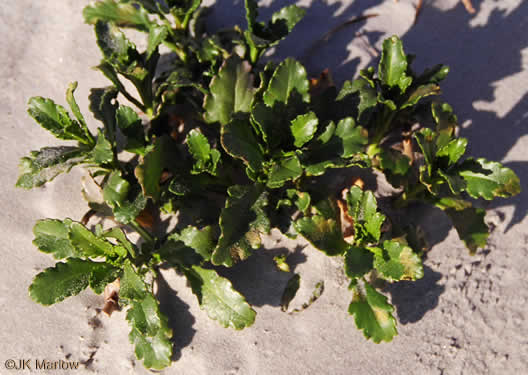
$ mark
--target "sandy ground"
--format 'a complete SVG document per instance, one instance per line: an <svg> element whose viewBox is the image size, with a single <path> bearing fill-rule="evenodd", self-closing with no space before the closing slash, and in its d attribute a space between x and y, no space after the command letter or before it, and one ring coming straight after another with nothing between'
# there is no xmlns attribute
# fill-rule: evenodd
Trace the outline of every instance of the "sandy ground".
<svg viewBox="0 0 528 375"><path fill-rule="evenodd" d="M412 0L329 1L300 2L309 9L305 19L272 57L301 56L313 74L332 66L337 81L352 77L358 68L377 62L365 45L365 39L379 49L384 37L394 34L402 36L406 50L417 55L416 65L419 69L441 62L451 66L451 73L443 86L444 95L459 116L462 135L470 139L470 153L503 162L518 174L525 189L517 198L490 203L486 220L493 230L487 248L470 257L442 212L419 207L410 213L424 224L434 245L425 263L425 277L418 282L394 285L385 290L397 308L399 336L390 344L377 345L365 340L346 311L351 296L339 263L308 247L294 253L295 271L302 273L302 286L293 308L306 300L316 282L324 278L326 292L313 306L295 317L279 311L279 300L288 276L274 270L272 256L288 248L291 252L299 245L274 236L267 240L266 248L245 264L230 271L235 286L245 294L258 313L256 324L240 333L222 328L203 313L183 280L169 270L164 273L167 282L159 287L164 311L170 314L175 338L175 362L163 374L493 374L519 374L528 372L528 282L526 271L528 267L528 153L528 1L518 0L473 0L477 12L472 16L455 0L426 1L418 24L413 27L414 9ZM91 28L82 22L81 11L86 1L60 0L38 1L22 0L0 3L0 49L2 56L0 103L1 123L0 171L4 182L0 187L2 246L0 281L0 374L12 373L3 367L7 359L36 359L81 361L80 369L69 373L148 374L134 357L123 312L111 316L96 313L103 300L89 291L49 308L32 303L26 290L35 274L52 263L52 258L38 252L31 243L33 222L44 217L80 219L86 207L80 195L79 171L72 171L72 177L59 177L45 188L27 192L15 189L18 159L32 150L56 142L25 114L28 97L42 95L64 104L64 92L69 81L80 81L77 96L85 116L89 117L87 96L90 88L108 85L103 76L91 69L100 59ZM342 22L366 11L380 16L342 31L311 55L306 53L313 41ZM244 22L241 0L220 0L213 19L214 27ZM262 14L267 15L281 6L282 1L267 2ZM362 31L364 38L355 38L355 31Z"/></svg>

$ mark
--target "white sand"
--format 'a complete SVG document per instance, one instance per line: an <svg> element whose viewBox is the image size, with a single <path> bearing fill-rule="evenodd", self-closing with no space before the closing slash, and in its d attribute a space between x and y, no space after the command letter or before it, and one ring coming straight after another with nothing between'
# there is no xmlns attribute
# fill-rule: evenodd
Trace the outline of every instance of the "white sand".
<svg viewBox="0 0 528 375"><path fill-rule="evenodd" d="M258 256L232 271L235 286L245 293L258 313L255 325L241 332L222 328L203 313L183 280L170 271L164 272L169 284L161 287L163 308L171 313L177 359L164 374L489 374L520 374L528 370L527 280L528 258L528 153L528 32L528 2L520 0L472 0L478 12L470 16L456 0L427 1L417 26L412 27L414 12L412 1L350 1L326 3L319 0L310 5L307 17L277 52L275 57L301 56L312 42L337 24L363 12L379 13L379 17L341 32L305 61L314 74L327 66L333 68L338 80L352 77L357 67L374 63L361 40L353 37L358 29L379 49L383 38L396 33L403 38L406 51L417 55L416 65L419 69L441 62L451 66L451 73L442 88L446 99L454 108L463 127L460 133L470 139L470 153L503 162L518 174L525 189L517 198L490 203L487 219L493 229L487 248L471 258L440 211L421 209L414 213L424 224L435 244L425 263L425 278L419 282L392 286L386 290L397 307L399 336L390 344L377 345L365 340L346 311L351 297L339 263L308 247L296 258L301 262L295 269L302 274L302 286L293 308L306 300L317 280L325 279L325 293L312 307L294 317L281 312L278 306L287 277L274 269L271 256L284 248L294 249L297 244L272 237ZM109 84L99 73L90 69L101 58L90 27L82 23L81 10L86 1L44 1L20 0L0 3L0 49L4 66L0 70L0 112L2 116L0 170L5 182L0 189L2 214L0 220L3 236L0 291L0 375L9 373L3 366L7 359L35 359L83 361L78 372L107 374L148 373L134 357L123 312L110 317L95 312L102 304L102 297L87 292L52 307L42 307L29 300L27 288L36 273L54 262L49 256L40 253L32 246L32 227L37 219L46 217L79 219L87 208L80 195L80 171L73 170L70 177L59 177L45 188L28 192L14 189L19 157L55 141L26 115L27 99L35 95L49 97L64 105L64 92L69 81L80 81L76 97L85 116L90 119L87 96L90 88ZM214 16L215 26L244 21L241 0L221 2ZM280 0L270 7L276 11ZM99 125L92 119L91 128Z"/></svg>

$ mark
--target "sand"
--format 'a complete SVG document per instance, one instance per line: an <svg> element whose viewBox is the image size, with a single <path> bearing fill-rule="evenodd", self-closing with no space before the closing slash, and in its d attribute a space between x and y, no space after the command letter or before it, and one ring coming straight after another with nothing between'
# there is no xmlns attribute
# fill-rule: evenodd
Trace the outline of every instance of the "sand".
<svg viewBox="0 0 528 375"><path fill-rule="evenodd" d="M365 340L346 311L351 296L338 259L329 259L303 242L287 241L274 233L254 258L230 271L235 287L244 293L259 315L253 327L239 332L222 328L202 311L182 278L169 270L163 272L166 282L159 286L163 311L170 313L175 339L174 363L163 374L510 374L521 374L528 370L527 278L528 260L528 152L528 2L520 0L472 0L477 12L471 16L457 0L426 1L417 24L413 26L414 2L385 0L329 2L317 0L300 2L308 8L308 14L289 39L280 46L270 58L301 57L313 75L330 66L337 81L353 77L358 68L378 63L366 40L379 51L383 38L397 33L403 40L406 51L417 55L416 66L418 70L440 62L451 66L451 73L443 85L444 98L453 105L461 124L460 134L470 139L470 154L504 162L518 174L524 189L516 198L489 203L486 219L492 230L487 248L470 257L442 212L422 207L410 213L425 226L433 246L425 262L425 276L421 281L390 286L385 291L396 307L399 334L392 343L377 345ZM114 313L111 318L99 312L103 299L89 291L51 307L43 307L29 300L27 288L36 273L53 264L53 260L32 246L32 228L36 220L44 217L80 219L87 208L80 194L80 171L74 169L69 177L61 176L44 188L28 192L14 188L19 158L40 147L57 142L26 115L26 101L33 95L49 97L64 105L64 91L70 81L78 80L77 100L92 129L98 126L88 113L88 89L109 84L102 75L91 69L101 59L90 27L83 24L81 10L87 1L44 1L19 0L0 4L0 50L2 54L0 109L2 125L0 163L4 184L0 188L2 244L0 295L0 374L13 373L3 368L7 359L30 359L34 373L34 360L81 362L78 370L51 370L45 373L148 374L139 361L135 361L123 312ZM319 279L325 282L325 294L308 309L298 315L287 315L279 309L280 297L288 276L274 269L272 256L285 251L295 251L295 271L302 275L301 290L291 306L296 307L306 300ZM245 24L241 1L219 1L213 17L213 28L236 23ZM378 17L343 30L310 54L309 47L328 30L361 13L379 13ZM279 8L281 1L266 2L263 16Z"/></svg>

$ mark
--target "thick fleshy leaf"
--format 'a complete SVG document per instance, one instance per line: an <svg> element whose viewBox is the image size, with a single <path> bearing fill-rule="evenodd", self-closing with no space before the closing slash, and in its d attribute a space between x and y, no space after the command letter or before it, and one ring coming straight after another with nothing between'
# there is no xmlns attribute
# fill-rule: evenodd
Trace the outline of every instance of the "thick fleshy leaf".
<svg viewBox="0 0 528 375"><path fill-rule="evenodd" d="M224 149L229 155L242 160L254 171L258 171L261 167L264 159L257 137L253 131L253 128L248 120L243 118L235 118L227 124L222 126L221 131L221 142Z"/></svg>
<svg viewBox="0 0 528 375"><path fill-rule="evenodd" d="M377 102L377 95L375 87L372 82L362 77L360 77L351 84L347 80L343 85L342 89L338 96L337 100L339 100L345 96L352 93L359 93L359 97L360 99L358 107L358 120L361 120L361 115L367 110L376 106Z"/></svg>
<svg viewBox="0 0 528 375"><path fill-rule="evenodd" d="M116 112L118 105L115 100L118 94L118 90L112 86L102 88L91 88L89 97L90 103L89 109L91 110L95 118L104 124L105 136L111 141L115 141L116 117Z"/></svg>
<svg viewBox="0 0 528 375"><path fill-rule="evenodd" d="M109 63L120 72L122 73L127 71L129 67L133 65L139 57L139 54L134 44L127 39L125 35L115 24L102 22L97 22L95 28L97 43L106 61Z"/></svg>
<svg viewBox="0 0 528 375"><path fill-rule="evenodd" d="M436 64L433 68L429 68L424 71L420 76L416 78L416 82L420 84L433 83L438 83L446 78L450 70L448 66L441 64Z"/></svg>
<svg viewBox="0 0 528 375"><path fill-rule="evenodd" d="M446 214L450 217L452 223L461 239L469 250L471 254L474 254L478 248L485 248L489 234L489 230L484 220L486 211L481 208L477 208L469 207L461 209L458 207L445 209Z"/></svg>
<svg viewBox="0 0 528 375"><path fill-rule="evenodd" d="M28 112L31 117L45 129L51 132L56 138L66 140L75 140L84 144L93 145L93 139L90 139L86 134L84 130L76 120L72 119L66 109L60 105L56 104L53 100L40 97L33 97L29 99L28 106Z"/></svg>
<svg viewBox="0 0 528 375"><path fill-rule="evenodd" d="M129 261L125 261L123 268L123 274L120 280L120 298L122 298L129 302L136 301L141 301L146 298L149 292L145 283Z"/></svg>
<svg viewBox="0 0 528 375"><path fill-rule="evenodd" d="M423 277L423 267L420 257L409 247L399 242L386 240L383 244L383 248L374 248L373 250L375 254L374 261L374 266L382 277L388 281L409 280L416 280Z"/></svg>
<svg viewBox="0 0 528 375"><path fill-rule="evenodd" d="M33 232L35 236L33 243L40 251L53 254L56 259L63 259L65 258L79 256L79 253L71 243L69 239L69 231L72 221L68 219L63 220L46 219L37 221L33 229Z"/></svg>
<svg viewBox="0 0 528 375"><path fill-rule="evenodd" d="M338 122L334 135L339 141L341 147L340 152L340 156L344 158L349 158L363 151L365 146L368 142L368 138L366 130L360 126L356 126L354 119L351 116L343 119Z"/></svg>
<svg viewBox="0 0 528 375"><path fill-rule="evenodd" d="M520 192L520 180L512 170L502 166L499 162L488 161L484 158L480 158L475 160L469 159L464 162L460 167L461 171L458 173L463 177L466 182L466 192L474 198L482 198L490 200L496 197L508 197L516 195ZM476 166L476 168L464 169L466 165Z"/></svg>
<svg viewBox="0 0 528 375"><path fill-rule="evenodd" d="M226 202L226 206L222 210L220 217L220 222L221 234L212 256L212 263L216 265L224 265L228 267L232 266L236 261L245 259L251 255L252 249L258 249L261 245L260 233L268 233L270 229L270 222L265 211L268 201L268 197L262 186L258 185L246 186L235 185L228 188L229 197Z"/></svg>
<svg viewBox="0 0 528 375"><path fill-rule="evenodd" d="M457 116L453 114L452 108L448 103L433 102L431 106L432 110L432 114L437 124L436 129L439 132L444 132L450 135L452 135L457 127L458 123Z"/></svg>
<svg viewBox="0 0 528 375"><path fill-rule="evenodd" d="M287 311L290 303L294 298L300 286L300 279L301 279L299 274L294 274L288 281L283 293L281 297L281 311Z"/></svg>
<svg viewBox="0 0 528 375"><path fill-rule="evenodd" d="M407 58L404 52L401 40L397 36L393 36L386 39L383 43L382 54L378 69L379 78L381 79L382 83L390 87L398 86L403 94L412 82L412 78L406 74L407 68Z"/></svg>
<svg viewBox="0 0 528 375"><path fill-rule="evenodd" d="M86 138L92 144L94 143L94 139L87 126L85 120L75 99L74 93L77 88L78 84L76 81L70 83L66 92L66 100L78 122L80 123L86 136Z"/></svg>
<svg viewBox="0 0 528 375"><path fill-rule="evenodd" d="M447 157L449 161L449 165L453 165L465 154L466 148L468 141L464 138L457 138L452 140L446 145L438 149L435 156L442 157Z"/></svg>
<svg viewBox="0 0 528 375"><path fill-rule="evenodd" d="M252 325L255 319L256 313L246 301L243 296L236 291L229 280L218 275L216 271L196 266L194 266L190 269L186 269L184 272L188 279L193 292L197 297L201 307L208 315L211 319L216 320L224 327L230 327L239 330Z"/></svg>
<svg viewBox="0 0 528 375"><path fill-rule="evenodd" d="M291 58L287 58L276 69L270 81L267 89L264 93L263 99L265 104L271 107L277 102L284 103L286 104L292 93L295 92L300 95L305 102L309 102L309 84L305 68L298 62Z"/></svg>
<svg viewBox="0 0 528 375"><path fill-rule="evenodd" d="M227 124L231 119L233 114L240 113L249 113L255 90L253 86L253 77L250 73L251 67L248 62L242 60L235 54L226 60L220 69L217 76L214 77L209 86L210 94L206 96L204 103L205 119L208 123L217 122L221 124Z"/></svg>
<svg viewBox="0 0 528 375"><path fill-rule="evenodd" d="M407 156L403 154L398 151L391 149L382 149L378 156L380 165L379 163L380 168L386 172L387 170L396 175L405 175L411 167L410 160Z"/></svg>
<svg viewBox="0 0 528 375"><path fill-rule="evenodd" d="M373 269L373 264L374 256L372 252L362 247L351 246L346 252L345 255L345 272L348 277L352 279L362 277Z"/></svg>
<svg viewBox="0 0 528 375"><path fill-rule="evenodd" d="M304 17L306 13L306 10L298 7L295 5L289 5L272 14L271 22L269 28L273 35L275 40L281 39L287 36L291 32L298 22L300 22Z"/></svg>
<svg viewBox="0 0 528 375"><path fill-rule="evenodd" d="M215 149L211 149L209 142L199 129L193 129L188 133L186 142L190 153L195 161L193 168L192 173L200 173L204 171L208 172L215 176L216 173L216 169L220 156L220 152Z"/></svg>
<svg viewBox="0 0 528 375"><path fill-rule="evenodd" d="M96 262L74 258L69 258L65 263L61 262L57 263L54 267L48 268L35 277L29 289L30 296L36 302L46 305L51 305L61 301L70 296L76 295L85 289L90 286L99 293L102 291L101 285L112 281L116 276L116 268L104 262Z"/></svg>
<svg viewBox="0 0 528 375"><path fill-rule="evenodd" d="M434 95L440 95L440 86L433 84L428 84L426 85L419 86L410 93L406 101L401 105L401 109L414 106L423 98Z"/></svg>
<svg viewBox="0 0 528 375"><path fill-rule="evenodd" d="M149 32L147 46L147 55L146 57L148 60L157 49L160 44L168 37L169 30L165 25L158 26L151 27Z"/></svg>
<svg viewBox="0 0 528 375"><path fill-rule="evenodd" d="M210 260L212 252L216 246L216 239L215 232L212 226L207 226L201 229L192 226L188 226L182 230L179 234L171 236L171 239L182 241L185 245L193 249L197 253L203 257L206 261Z"/></svg>
<svg viewBox="0 0 528 375"><path fill-rule="evenodd" d="M71 222L70 227L69 238L71 243L76 249L81 254L88 257L97 257L112 256L117 255L113 245L109 242L103 239L100 239L83 225L77 222Z"/></svg>
<svg viewBox="0 0 528 375"><path fill-rule="evenodd" d="M98 164L104 164L111 163L114 159L114 155L112 145L109 140L105 137L104 133L99 129L99 133L98 135L96 144L92 152L94 161Z"/></svg>
<svg viewBox="0 0 528 375"><path fill-rule="evenodd" d="M121 204L127 197L128 193L130 189L130 183L126 180L121 177L121 172L113 171L109 176L104 186L103 191L103 198L110 206L114 207Z"/></svg>
<svg viewBox="0 0 528 375"><path fill-rule="evenodd" d="M317 117L314 112L309 112L309 113L297 116L291 123L291 131L295 141L294 143L295 147L299 148L301 147L313 138L314 135L317 130L318 121Z"/></svg>
<svg viewBox="0 0 528 375"><path fill-rule="evenodd" d="M171 159L170 153L173 146L172 142L169 137L163 136L155 140L153 145L143 158L143 159L135 169L135 175L142 188L143 196L152 198L156 201L159 197L161 191L160 180L164 169L168 167L168 163L170 163Z"/></svg>
<svg viewBox="0 0 528 375"><path fill-rule="evenodd" d="M293 180L301 176L303 170L299 160L296 154L292 153L287 153L289 154L284 155L279 159L275 161L270 170L268 176L267 186L271 188L277 188L283 186L286 181Z"/></svg>
<svg viewBox="0 0 528 375"><path fill-rule="evenodd" d="M131 107L120 105L116 111L116 124L126 138L126 143L125 150L131 152L141 155L144 155L146 146L144 128L141 120L135 111Z"/></svg>
<svg viewBox="0 0 528 375"><path fill-rule="evenodd" d="M378 242L381 234L381 226L385 220L385 216L377 211L377 202L372 192L362 190L357 186L352 186L349 191L346 198L348 207L348 214L354 219L355 241L367 242Z"/></svg>
<svg viewBox="0 0 528 375"><path fill-rule="evenodd" d="M158 302L151 293L146 293L144 298L137 301L133 301L131 307L128 311L126 318L132 328L128 338L135 348L135 353L138 359L142 360L145 367L151 369L159 370L171 364L172 350L172 344L170 340L172 336L172 331L168 325L168 318L160 311Z"/></svg>
<svg viewBox="0 0 528 375"><path fill-rule="evenodd" d="M371 339L376 343L383 341L389 342L397 335L396 322L395 318L391 314L394 309L392 305L388 303L387 298L378 292L365 281L362 285L356 285L354 288L354 295L348 310L351 315L354 315L355 322L358 329L363 330L363 334L367 339Z"/></svg>
<svg viewBox="0 0 528 375"><path fill-rule="evenodd" d="M297 232L307 239L313 246L330 256L342 255L350 246L343 238L343 234L341 230L341 225L339 216L335 202L329 199L328 202L324 201L325 209L311 216L302 218L295 221L295 228Z"/></svg>
<svg viewBox="0 0 528 375"><path fill-rule="evenodd" d="M20 175L16 183L17 187L28 189L41 186L47 182L51 181L59 174L68 172L72 167L85 161L89 153L77 147L60 146L58 147L45 147L38 151L32 151L29 157L25 157L21 158L19 166Z"/></svg>
<svg viewBox="0 0 528 375"><path fill-rule="evenodd" d="M127 2L117 2L114 0L103 0L87 6L83 10L83 16L86 23L91 24L95 24L99 21L112 22L119 26L126 27L134 27L144 31L148 30L151 24L148 18L148 13L142 7L138 7L131 3Z"/></svg>

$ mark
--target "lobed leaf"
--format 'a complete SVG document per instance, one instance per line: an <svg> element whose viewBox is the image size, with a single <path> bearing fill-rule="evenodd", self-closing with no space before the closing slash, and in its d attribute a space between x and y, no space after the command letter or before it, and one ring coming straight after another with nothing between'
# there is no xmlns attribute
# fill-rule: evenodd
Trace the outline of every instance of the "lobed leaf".
<svg viewBox="0 0 528 375"><path fill-rule="evenodd" d="M221 128L221 143L225 151L233 157L243 160L246 165L254 171L260 170L264 157L257 137L254 133L251 125L247 119L239 118L235 118Z"/></svg>
<svg viewBox="0 0 528 375"><path fill-rule="evenodd" d="M60 146L56 147L45 147L38 151L32 151L29 157L25 157L21 158L19 166L20 175L15 186L27 189L42 186L47 182L52 181L58 174L69 172L74 166L84 162L88 157L88 153L84 150L77 147Z"/></svg>
<svg viewBox="0 0 528 375"><path fill-rule="evenodd" d="M317 130L318 121L317 117L314 112L309 112L309 113L297 116L291 123L290 129L295 140L294 145L298 148L302 147L305 144L312 139L314 135Z"/></svg>
<svg viewBox="0 0 528 375"><path fill-rule="evenodd" d="M208 315L211 319L216 320L224 327L230 327L239 330L252 325L255 319L256 313L240 294L233 288L229 280L218 275L216 271L197 266L193 266L192 268L184 270L184 273L188 279L193 292L197 296L200 306Z"/></svg>
<svg viewBox="0 0 528 375"><path fill-rule="evenodd" d="M500 163L486 160L483 157L475 160L469 159L460 167L461 171L459 173L466 182L466 192L474 198L482 198L490 200L496 197L508 197L516 195L521 192L519 179L511 169L503 167ZM470 169L464 169L464 166L470 166Z"/></svg>
<svg viewBox="0 0 528 375"><path fill-rule="evenodd" d="M45 219L37 221L33 229L33 232L35 236L33 243L39 250L45 253L50 253L57 259L62 259L72 257L76 257L81 255L70 242L69 237L69 232L72 221L68 219L63 220Z"/></svg>
<svg viewBox="0 0 528 375"><path fill-rule="evenodd" d="M228 124L235 113L249 113L255 90L253 86L253 77L250 73L251 67L248 62L241 60L235 53L224 62L217 75L211 81L209 88L211 93L205 97L203 108L205 111L204 117L206 121L210 123L217 122L221 124Z"/></svg>
<svg viewBox="0 0 528 375"><path fill-rule="evenodd" d="M420 257L408 246L396 241L387 241L389 240L383 242L383 249L379 248L372 249L375 253L374 262L374 266L382 277L388 281L409 280L416 280L423 277L423 267Z"/></svg>
<svg viewBox="0 0 528 375"><path fill-rule="evenodd" d="M301 176L303 171L299 160L296 154L292 153L287 153L275 161L272 165L268 175L267 186L272 189L277 188L283 186L285 182L290 180L294 180Z"/></svg>
<svg viewBox="0 0 528 375"><path fill-rule="evenodd" d="M358 329L363 330L363 334L367 339L371 339L376 343L383 341L390 342L397 333L396 326L396 321L392 315L394 308L388 303L387 298L378 292L368 283L366 281L361 285L354 286L354 295L352 301L349 306L349 313L354 316L356 325Z"/></svg>
<svg viewBox="0 0 528 375"><path fill-rule="evenodd" d="M396 36L393 36L384 40L383 45L381 58L378 69L379 77L382 83L392 88L393 87L398 86L403 94L412 82L412 78L406 74L407 70L407 58L403 50L403 46L400 39Z"/></svg>
<svg viewBox="0 0 528 375"><path fill-rule="evenodd" d="M75 140L83 144L92 145L93 140L88 137L81 125L77 121L72 119L66 109L60 105L56 104L53 100L40 97L33 97L29 99L28 106L28 112L31 117L45 129L51 132L56 138L64 140Z"/></svg>
<svg viewBox="0 0 528 375"><path fill-rule="evenodd" d="M126 317L132 329L129 335L129 339L135 348L135 353L138 359L142 360L145 367L150 369L159 370L171 365L172 349L172 344L170 340L172 336L172 331L168 325L168 318L160 311L158 302L151 293L146 293L143 299L132 302L131 307L128 311Z"/></svg>
<svg viewBox="0 0 528 375"><path fill-rule="evenodd" d="M216 247L211 258L212 263L216 265L232 266L236 261L246 259L251 253L251 249L258 249L261 245L260 233L268 233L270 229L270 222L265 211L268 201L268 196L261 185L256 184L251 186L243 186L239 185L231 186L228 190L229 196L226 202L225 208L222 209L219 222L221 230L221 234Z"/></svg>
<svg viewBox="0 0 528 375"><path fill-rule="evenodd" d="M348 214L354 219L355 241L378 242L381 234L381 226L385 220L385 216L377 211L377 202L372 192L363 190L357 186L352 186L346 196L348 210Z"/></svg>
<svg viewBox="0 0 528 375"><path fill-rule="evenodd" d="M151 24L148 17L148 14L143 7L139 7L132 3L126 2L117 2L114 0L100 0L93 4L86 6L83 10L83 16L86 23L91 24L95 24L100 21L108 22L112 22L119 26L126 27L134 27L140 30L147 31Z"/></svg>
<svg viewBox="0 0 528 375"><path fill-rule="evenodd" d="M487 242L487 238L489 237L489 230L484 220L486 211L481 208L475 208L470 206L468 207L443 208L446 213L449 217L459 236L469 250L471 254L475 254L478 248L484 248Z"/></svg>
<svg viewBox="0 0 528 375"><path fill-rule="evenodd" d="M112 281L117 277L117 269L109 264L102 262L94 262L90 260L84 260L76 258L69 258L64 263L60 262L40 273L35 277L29 289L30 296L34 301L44 305L51 305L61 301L70 296L76 295L89 286L91 286L96 292L101 293L103 286Z"/></svg>
<svg viewBox="0 0 528 375"><path fill-rule="evenodd" d="M309 84L305 68L298 62L291 58L287 58L277 67L270 81L267 89L264 93L263 97L264 103L271 108L277 102L287 104L292 93L295 92L301 96L304 102L309 102Z"/></svg>

